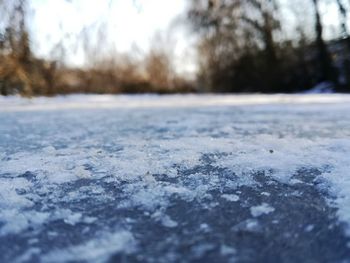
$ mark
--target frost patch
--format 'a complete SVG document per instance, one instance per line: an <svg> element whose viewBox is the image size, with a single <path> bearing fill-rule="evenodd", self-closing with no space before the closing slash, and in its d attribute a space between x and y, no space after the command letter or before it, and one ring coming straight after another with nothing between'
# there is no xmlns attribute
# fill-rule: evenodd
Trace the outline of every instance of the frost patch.
<svg viewBox="0 0 350 263"><path fill-rule="evenodd" d="M258 206L254 206L250 208L251 215L254 217L258 217L265 214L268 214L275 211L275 208L272 207L266 203L262 203L262 204Z"/></svg>
<svg viewBox="0 0 350 263"><path fill-rule="evenodd" d="M51 252L47 254L42 257L42 262L53 263L76 261L101 262L106 262L112 254L121 253L131 253L135 248L136 243L131 233L126 231L121 231L111 234L106 234L100 237L98 237L83 244L69 247L65 249L56 250Z"/></svg>
<svg viewBox="0 0 350 263"><path fill-rule="evenodd" d="M169 215L164 214L160 211L156 211L153 215L152 213L152 218L156 220L157 221L161 222L161 224L165 227L169 228L173 228L178 226L178 223L172 219L171 219Z"/></svg>
<svg viewBox="0 0 350 263"><path fill-rule="evenodd" d="M22 213L16 209L8 209L0 211L0 223L4 224L0 230L0 236L6 235L12 233L19 233L24 230L26 230L29 226L34 228L42 225L49 217L49 213L30 211Z"/></svg>
<svg viewBox="0 0 350 263"><path fill-rule="evenodd" d="M221 255L225 256L229 255L233 255L237 253L236 249L230 246L225 245L221 245L220 250Z"/></svg>
<svg viewBox="0 0 350 263"><path fill-rule="evenodd" d="M221 196L221 197L228 201L232 202L236 202L240 199L238 195L232 194L224 194L222 195Z"/></svg>

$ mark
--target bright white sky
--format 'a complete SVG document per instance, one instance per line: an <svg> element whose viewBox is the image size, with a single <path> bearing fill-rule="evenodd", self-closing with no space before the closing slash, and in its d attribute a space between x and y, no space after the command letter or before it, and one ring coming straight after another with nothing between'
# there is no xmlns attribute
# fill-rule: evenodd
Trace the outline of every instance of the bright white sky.
<svg viewBox="0 0 350 263"><path fill-rule="evenodd" d="M33 10L32 25L32 29L35 36L33 40L38 50L39 55L45 56L51 52L53 44L57 43L61 40L62 34L70 34L75 37L82 29L84 25L88 25L92 26L96 23L106 23L108 26L108 37L107 42L112 43L115 49L120 52L125 52L136 46L142 51L147 51L155 34L159 33L174 46L174 52L177 58L178 62L185 66L183 71L194 71L193 64L188 62L189 57L193 56L193 52L186 48L188 45L186 31L180 26L176 28L172 27L172 22L179 16L184 14L186 4L186 0L116 0L112 1L104 0L74 0L70 1L60 0L31 0L31 9ZM81 64L84 60L82 52L78 48L74 55L74 64ZM170 33L166 33L169 28L174 28ZM72 37L71 43L77 42Z"/></svg>
<svg viewBox="0 0 350 263"><path fill-rule="evenodd" d="M116 0L112 1L82 0L74 0L70 1L60 0L34 0L31 5L33 10L35 10L34 19L34 24L37 30L40 40L48 36L54 37L51 32L60 32L60 25L66 31L76 33L80 31L83 25L91 25L95 22L107 22L115 33L114 38L118 44L118 49L127 50L132 42L143 44L158 30L165 30L173 18L183 12L185 5L185 0L168 1L162 0Z"/></svg>
<svg viewBox="0 0 350 263"><path fill-rule="evenodd" d="M145 51L149 48L149 44L157 32L166 32L171 26L173 20L184 13L188 0L91 0L32 0L29 5L33 11L32 28L34 35L34 39L39 55L46 56L51 52L54 44L59 42L63 34L70 34L75 37L82 29L84 25L93 25L97 23L105 22L108 26L108 38L106 41L113 44L115 50L122 52L130 50L133 46L137 45L141 50ZM174 52L177 58L177 66L182 68L184 72L194 72L195 51L191 47L193 43L193 38L191 38L183 27L179 27L166 34L174 47ZM331 37L338 28L337 10L335 6L324 6L321 11L326 14L322 19L327 26L326 35ZM84 62L84 56L80 48L76 50L72 49L72 54L67 54L67 57L72 58L69 62L80 65ZM71 44L75 43L77 39L71 38Z"/></svg>

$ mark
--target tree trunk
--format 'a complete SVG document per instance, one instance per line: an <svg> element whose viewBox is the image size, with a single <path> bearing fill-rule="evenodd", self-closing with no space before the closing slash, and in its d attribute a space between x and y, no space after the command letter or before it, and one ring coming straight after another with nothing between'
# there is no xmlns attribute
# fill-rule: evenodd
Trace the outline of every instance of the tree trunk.
<svg viewBox="0 0 350 263"><path fill-rule="evenodd" d="M328 53L327 47L323 38L323 26L321 20L321 18L318 6L318 0L313 0L314 7L315 13L315 17L316 43L318 51L318 59L320 67L320 77L319 81L331 81L335 83L337 82L336 76L335 76L329 52Z"/></svg>
<svg viewBox="0 0 350 263"><path fill-rule="evenodd" d="M342 35L342 39L344 39L345 40L344 53L343 69L344 71L346 83L346 91L349 91L350 87L350 39L348 29L347 27L348 11L342 0L336 0L338 7L339 12L341 19L340 23Z"/></svg>

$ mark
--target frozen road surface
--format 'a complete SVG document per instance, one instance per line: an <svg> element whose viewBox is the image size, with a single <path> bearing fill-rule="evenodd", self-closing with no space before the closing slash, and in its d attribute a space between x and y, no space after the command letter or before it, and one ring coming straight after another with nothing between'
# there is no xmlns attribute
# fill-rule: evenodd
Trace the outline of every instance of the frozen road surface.
<svg viewBox="0 0 350 263"><path fill-rule="evenodd" d="M350 95L285 95L215 96L211 95L141 96L92 96L76 95L65 97L25 99L14 97L0 98L0 262L205 262L276 262L349 263L350 257Z"/></svg>

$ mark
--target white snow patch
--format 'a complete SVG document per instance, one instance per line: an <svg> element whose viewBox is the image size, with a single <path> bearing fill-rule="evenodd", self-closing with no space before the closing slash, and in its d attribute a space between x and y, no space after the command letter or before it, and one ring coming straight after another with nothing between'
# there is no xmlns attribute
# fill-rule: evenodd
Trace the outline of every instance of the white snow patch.
<svg viewBox="0 0 350 263"><path fill-rule="evenodd" d="M30 211L23 213L14 207L13 209L5 209L0 212L0 222L4 224L0 230L0 236L15 233L19 233L24 230L28 228L29 226L33 227L37 227L43 224L49 218L49 214L42 212Z"/></svg>
<svg viewBox="0 0 350 263"><path fill-rule="evenodd" d="M222 195L220 196L228 201L235 202L236 202L240 199L238 195L232 194L224 194Z"/></svg>
<svg viewBox="0 0 350 263"><path fill-rule="evenodd" d="M161 222L162 225L169 228L173 228L178 226L178 223L172 219L171 218L169 215L164 214L164 212L159 210L152 214L152 218L156 220L157 221Z"/></svg>
<svg viewBox="0 0 350 263"><path fill-rule="evenodd" d="M42 262L49 263L54 263L76 261L101 262L105 262L114 254L119 252L128 253L132 252L135 248L136 243L131 233L127 231L120 231L110 234L105 234L101 237L97 237L83 244L78 245L50 252L50 253L42 256Z"/></svg>
<svg viewBox="0 0 350 263"><path fill-rule="evenodd" d="M258 217L265 214L268 214L275 211L275 208L272 207L266 203L262 203L262 204L258 206L254 206L250 208L250 211L253 217Z"/></svg>
<svg viewBox="0 0 350 263"><path fill-rule="evenodd" d="M308 224L305 228L305 232L311 232L314 228L315 226L311 224L309 226Z"/></svg>
<svg viewBox="0 0 350 263"><path fill-rule="evenodd" d="M233 255L237 253L237 250L234 248L230 246L225 245L221 245L220 250L221 255L225 256L229 255Z"/></svg>
<svg viewBox="0 0 350 263"><path fill-rule="evenodd" d="M163 226L170 228L173 228L178 226L178 223L170 218L168 215L164 215L166 216L162 217L161 221Z"/></svg>

